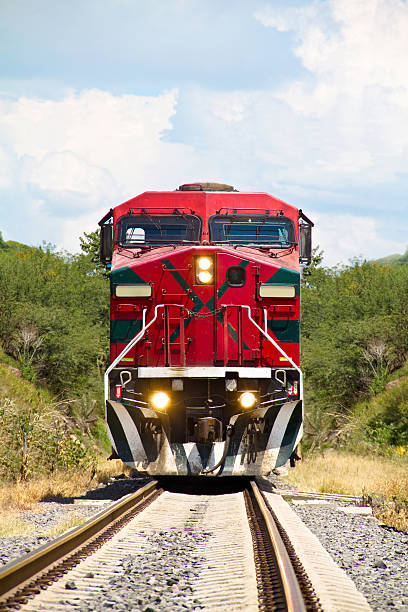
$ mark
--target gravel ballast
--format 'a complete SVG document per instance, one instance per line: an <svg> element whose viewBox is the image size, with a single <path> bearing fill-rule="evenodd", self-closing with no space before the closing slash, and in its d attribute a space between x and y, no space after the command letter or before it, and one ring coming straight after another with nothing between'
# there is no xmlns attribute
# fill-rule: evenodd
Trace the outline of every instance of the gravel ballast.
<svg viewBox="0 0 408 612"><path fill-rule="evenodd" d="M408 533L397 531L381 525L369 515L354 513L351 505L335 503L296 503L291 506L304 523L317 537L336 563L350 576L360 591L364 594L372 608L377 611L390 610L408 611Z"/></svg>
<svg viewBox="0 0 408 612"><path fill-rule="evenodd" d="M107 507L109 503L99 502L85 502L81 504L68 505L55 502L42 502L35 505L34 511L27 511L19 513L16 517L19 521L23 521L31 531L24 535L5 537L1 537L0 565L4 565L14 560L31 552L35 549L58 537L59 533L55 533L56 529L60 530L63 526L72 522L74 527L82 522L87 520L100 511Z"/></svg>
<svg viewBox="0 0 408 612"><path fill-rule="evenodd" d="M165 491L101 547L28 603L25 608L28 612L74 610L81 612L101 612L106 610L152 612L188 610L233 610L237 612L258 612L258 598L255 565L252 558L253 549L243 493L219 495L192 495Z"/></svg>

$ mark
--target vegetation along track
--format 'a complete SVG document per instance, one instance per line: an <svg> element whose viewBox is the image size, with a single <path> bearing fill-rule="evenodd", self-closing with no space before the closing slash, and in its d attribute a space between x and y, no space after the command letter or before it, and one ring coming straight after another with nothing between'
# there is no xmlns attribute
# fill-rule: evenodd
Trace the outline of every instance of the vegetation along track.
<svg viewBox="0 0 408 612"><path fill-rule="evenodd" d="M127 496L80 527L71 531L20 560L10 563L0 574L0 611L23 607L28 610L63 610L69 596L76 600L66 607L93 610L105 609L106 592L101 596L99 592L101 585L110 585L107 607L123 609L115 598L114 574L124 570L117 583L122 587L129 577L129 565L123 567L123 561L133 556L136 561L133 569L139 572L131 585L132 590L142 592L124 596L127 606L131 605L129 598L134 596L134 609L144 609L147 603L154 609L170 608L182 596L188 609L275 610L318 610L322 608L301 564L280 525L275 523L273 514L264 496L253 481L226 488L209 480L197 491L197 485L184 486L164 484L165 492L155 480L135 493ZM188 547L187 556L193 559L193 569L187 585L183 587L189 595L177 590L182 570L177 571L177 556L184 545ZM170 588L173 599L169 603L162 591ZM150 553L156 559L150 566L143 565ZM148 589L155 592L156 600L146 600ZM67 590L68 584L73 584L75 590ZM81 601L90 606L81 608Z"/></svg>

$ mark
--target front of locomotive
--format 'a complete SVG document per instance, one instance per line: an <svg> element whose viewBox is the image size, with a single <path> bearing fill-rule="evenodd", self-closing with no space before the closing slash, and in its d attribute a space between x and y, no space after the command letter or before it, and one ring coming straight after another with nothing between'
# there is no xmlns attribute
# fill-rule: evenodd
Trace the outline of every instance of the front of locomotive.
<svg viewBox="0 0 408 612"><path fill-rule="evenodd" d="M213 476L265 475L291 458L302 435L302 377L299 365L300 278L299 269L299 210L266 194L239 193L227 186L215 184L191 184L172 192L148 192L113 209L113 250L111 268L111 362L105 376L106 420L114 455L139 471L154 475ZM304 216L302 226L310 229L311 222ZM106 224L101 227L107 237L110 231Z"/></svg>

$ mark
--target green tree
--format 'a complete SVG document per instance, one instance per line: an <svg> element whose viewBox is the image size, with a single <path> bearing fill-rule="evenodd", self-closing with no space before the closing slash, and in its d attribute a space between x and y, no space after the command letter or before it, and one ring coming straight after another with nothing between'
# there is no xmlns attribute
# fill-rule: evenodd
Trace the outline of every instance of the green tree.
<svg viewBox="0 0 408 612"><path fill-rule="evenodd" d="M102 275L107 278L109 277L109 273L104 265L100 261L99 249L100 247L100 233L98 229L94 231L89 233L85 232L80 238L80 245L83 252L88 256L90 261L94 266L94 270L95 274Z"/></svg>
<svg viewBox="0 0 408 612"><path fill-rule="evenodd" d="M330 269L318 265L309 267L302 289L302 366L305 378L306 407L311 431L323 431L326 438L344 422L354 403L362 398L375 395L383 390L391 372L403 364L408 355L408 265L384 266L356 260L347 265Z"/></svg>
<svg viewBox="0 0 408 612"><path fill-rule="evenodd" d="M2 236L2 232L0 230L0 250L5 249L9 248L8 247L7 243L4 240Z"/></svg>
<svg viewBox="0 0 408 612"><path fill-rule="evenodd" d="M23 373L32 380L41 380L57 392L65 395L76 394L100 384L100 376L107 359L109 326L109 286L105 277L94 273L94 266L89 256L54 253L49 249L32 248L25 250L0 251L0 340L7 352L18 359Z"/></svg>

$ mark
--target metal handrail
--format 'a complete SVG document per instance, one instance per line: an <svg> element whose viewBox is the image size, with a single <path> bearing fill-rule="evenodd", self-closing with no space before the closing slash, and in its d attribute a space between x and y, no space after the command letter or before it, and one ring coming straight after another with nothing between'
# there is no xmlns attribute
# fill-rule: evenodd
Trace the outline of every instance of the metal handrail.
<svg viewBox="0 0 408 612"><path fill-rule="evenodd" d="M251 310L250 306L244 305L242 307L248 310L248 318L259 331L265 336L267 340L271 342L272 344L291 365L298 371L300 378L300 392L299 396L302 400L303 396L303 376L302 372L300 368L285 352L279 345L269 334L267 331L267 309L263 309L264 315L264 323L265 329L262 329L251 316Z"/></svg>
<svg viewBox="0 0 408 612"><path fill-rule="evenodd" d="M154 315L150 322L146 324L146 318L147 308L144 308L142 314L142 328L125 347L121 352L114 360L106 370L104 376L104 387L105 403L109 398L109 381L108 377L110 373L116 366L140 340L141 340L145 333L156 320L157 318L159 309L170 306L174 306L180 308L186 308L182 305L176 304L158 304L155 308Z"/></svg>
<svg viewBox="0 0 408 612"><path fill-rule="evenodd" d="M184 306L177 304L158 304L155 308L154 315L150 322L146 324L146 318L147 308L144 308L142 314L142 328L126 346L110 365L105 372L104 379L105 401L109 399L109 382L108 377L110 373L123 358L142 338L147 330L157 319L159 309L168 306L174 306L180 308L184 308ZM267 332L267 309L263 309L264 317L264 329L251 317L251 307L247 305L240 306L248 311L248 319L260 332L298 372L300 377L300 398L303 398L303 375L301 369L292 359Z"/></svg>

